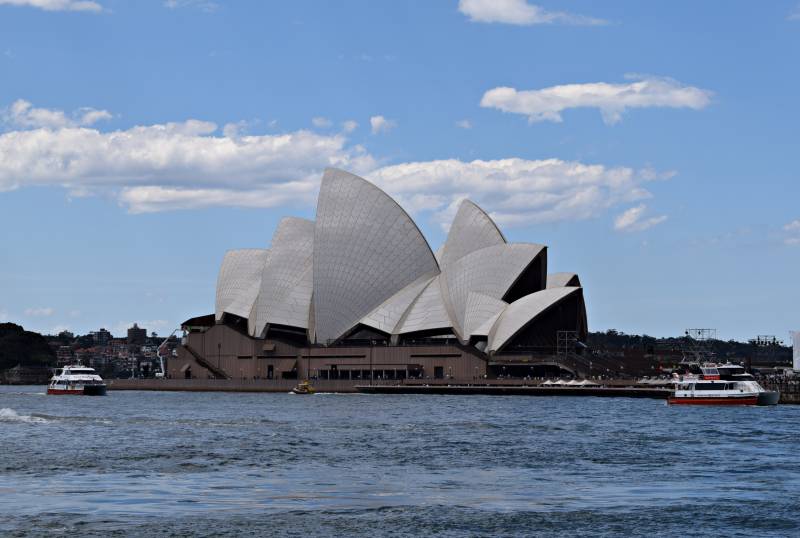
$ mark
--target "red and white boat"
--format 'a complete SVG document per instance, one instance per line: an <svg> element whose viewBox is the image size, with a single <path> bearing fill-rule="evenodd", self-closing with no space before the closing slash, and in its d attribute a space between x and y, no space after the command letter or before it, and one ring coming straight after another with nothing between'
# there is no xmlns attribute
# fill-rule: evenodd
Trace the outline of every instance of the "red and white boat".
<svg viewBox="0 0 800 538"><path fill-rule="evenodd" d="M106 385L102 378L91 368L78 365L71 365L56 370L48 386L47 395L83 395L100 396L106 394Z"/></svg>
<svg viewBox="0 0 800 538"><path fill-rule="evenodd" d="M705 364L700 367L701 374L688 374L674 378L674 392L668 399L668 404L703 405L776 405L779 400L779 393L775 391L766 391L755 379L752 375L746 373L742 366L731 364L718 365L714 364Z"/></svg>

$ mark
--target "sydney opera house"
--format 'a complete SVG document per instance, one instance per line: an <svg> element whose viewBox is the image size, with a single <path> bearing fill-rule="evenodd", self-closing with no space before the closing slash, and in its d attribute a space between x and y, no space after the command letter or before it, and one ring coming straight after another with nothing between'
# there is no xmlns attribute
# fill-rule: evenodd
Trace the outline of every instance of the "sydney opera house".
<svg viewBox="0 0 800 538"><path fill-rule="evenodd" d="M533 243L510 243L485 211L466 199L461 203L443 246L434 252L412 219L391 197L365 179L337 169L328 169L322 178L315 221L292 217L283 218L272 237L270 247L227 251L218 276L215 313L184 321L184 344L169 367L170 378L316 379L341 380L463 379L535 374L536 369L554 364L553 357L586 338L587 324L583 293L576 273L547 273L547 246Z"/></svg>

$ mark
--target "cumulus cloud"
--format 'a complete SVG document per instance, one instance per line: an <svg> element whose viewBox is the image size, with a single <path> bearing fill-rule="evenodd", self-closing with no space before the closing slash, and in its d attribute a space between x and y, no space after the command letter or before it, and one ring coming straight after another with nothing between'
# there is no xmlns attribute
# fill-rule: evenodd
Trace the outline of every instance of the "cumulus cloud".
<svg viewBox="0 0 800 538"><path fill-rule="evenodd" d="M112 115L108 111L95 109L86 107L78 109L69 116L62 110L33 107L31 103L22 99L18 99L1 114L5 123L17 127L33 127L58 128L80 126L89 126L103 120L111 119Z"/></svg>
<svg viewBox="0 0 800 538"><path fill-rule="evenodd" d="M344 133L350 133L354 131L358 128L358 124L356 121L352 120L348 120L342 123L342 129Z"/></svg>
<svg viewBox="0 0 800 538"><path fill-rule="evenodd" d="M491 23L501 23L526 26L533 25L557 23L579 25L599 25L608 24L605 20L562 12L550 11L536 5L528 4L526 0L460 0L458 7L460 12L468 17L472 22Z"/></svg>
<svg viewBox="0 0 800 538"><path fill-rule="evenodd" d="M456 122L456 126L463 129L470 129L472 128L472 124L468 119L464 119Z"/></svg>
<svg viewBox="0 0 800 538"><path fill-rule="evenodd" d="M170 9L186 8L186 7L199 9L204 12L209 13L216 11L220 5L213 1L207 0L165 0L164 6Z"/></svg>
<svg viewBox="0 0 800 538"><path fill-rule="evenodd" d="M433 212L433 218L446 228L451 220L451 214L461 198L468 197L491 212L493 218L504 225L510 226L569 220L582 220L598 216L611 207L652 197L643 184L667 177L649 170L586 164L556 159L534 160L512 158L498 160L466 162L454 159L401 164L383 167L369 174L368 178L385 189L413 212Z"/></svg>
<svg viewBox="0 0 800 538"><path fill-rule="evenodd" d="M395 121L386 119L383 115L378 115L370 117L370 121L371 129L372 134L386 133L393 129L396 125Z"/></svg>
<svg viewBox="0 0 800 538"><path fill-rule="evenodd" d="M787 235L784 240L784 243L788 245L800 245L800 218L785 225L783 228Z"/></svg>
<svg viewBox="0 0 800 538"><path fill-rule="evenodd" d="M68 126L53 128L36 127L0 133L0 191L16 189L21 186L52 185L63 186L75 194L91 194L112 191L131 212L226 205L269 207L289 201L296 203L313 202L321 172L325 167L334 166L361 172L374 168L373 158L361 147L348 145L346 137L341 134L326 136L303 130L284 134L235 136L230 128L227 136L218 134L216 124L197 120L135 127L105 133L95 128Z"/></svg>
<svg viewBox="0 0 800 538"><path fill-rule="evenodd" d="M640 205L630 208L617 216L614 221L614 229L623 232L633 232L646 230L667 220L667 215L651 217L646 217L647 208L645 204Z"/></svg>
<svg viewBox="0 0 800 538"><path fill-rule="evenodd" d="M632 78L632 82L619 84L605 83L593 83L560 85L537 90L519 90L508 87L498 87L485 92L480 103L483 108L494 108L506 112L526 115L531 123L542 121L563 122L561 112L572 108L589 107L599 109L605 122L611 124L617 123L628 108L659 107L701 109L709 105L712 95L710 91L682 84L672 79L653 77Z"/></svg>
<svg viewBox="0 0 800 538"><path fill-rule="evenodd" d="M29 308L25 309L24 313L26 316L37 317L48 317L53 315L55 311L53 307L37 307L33 308Z"/></svg>
<svg viewBox="0 0 800 538"><path fill-rule="evenodd" d="M327 128L332 126L332 123L330 119L323 117L313 117L312 120L312 126L319 128Z"/></svg>
<svg viewBox="0 0 800 538"><path fill-rule="evenodd" d="M638 170L554 159L533 160L514 158L482 161L440 160L379 166L379 160L360 146L349 141L344 132L326 135L304 130L279 134L242 134L229 123L221 134L216 124L194 119L181 122L140 126L105 132L93 127L27 128L0 133L0 191L30 186L60 186L74 195L104 195L112 197L132 213L224 206L263 208L288 206L301 207L314 205L322 171L327 167L342 168L367 177L379 184L413 213L446 225L457 201L467 196L486 207L504 226L598 217L617 205L635 203L650 197L646 184L670 176L647 169Z"/></svg>
<svg viewBox="0 0 800 538"><path fill-rule="evenodd" d="M103 9L101 5L95 1L83 0L0 0L0 5L26 6L41 9L47 11L78 11L99 12Z"/></svg>

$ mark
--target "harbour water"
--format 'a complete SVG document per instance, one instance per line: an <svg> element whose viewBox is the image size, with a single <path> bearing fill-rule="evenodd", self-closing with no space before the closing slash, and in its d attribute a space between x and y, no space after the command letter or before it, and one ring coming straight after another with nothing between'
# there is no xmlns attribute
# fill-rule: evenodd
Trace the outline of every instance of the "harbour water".
<svg viewBox="0 0 800 538"><path fill-rule="evenodd" d="M443 536L627 535L632 536L788 536L800 534L800 405L765 408L669 407L664 401L620 398L326 394L312 395L111 391L107 397L46 397L43 387L0 387L0 536L202 535Z"/></svg>

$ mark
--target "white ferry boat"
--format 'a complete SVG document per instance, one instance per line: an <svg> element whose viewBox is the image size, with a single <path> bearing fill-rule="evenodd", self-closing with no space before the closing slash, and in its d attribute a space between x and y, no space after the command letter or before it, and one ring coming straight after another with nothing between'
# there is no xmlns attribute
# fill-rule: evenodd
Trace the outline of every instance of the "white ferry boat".
<svg viewBox="0 0 800 538"><path fill-rule="evenodd" d="M699 367L701 373L678 376L674 379L675 389L673 394L668 399L668 403L673 404L702 405L776 405L779 400L779 393L775 391L766 391L755 379L752 375L746 373L742 366L728 363L723 365L705 364Z"/></svg>
<svg viewBox="0 0 800 538"><path fill-rule="evenodd" d="M106 394L106 385L102 378L91 368L78 365L70 365L56 370L48 385L47 394L52 395L85 395L100 396Z"/></svg>

